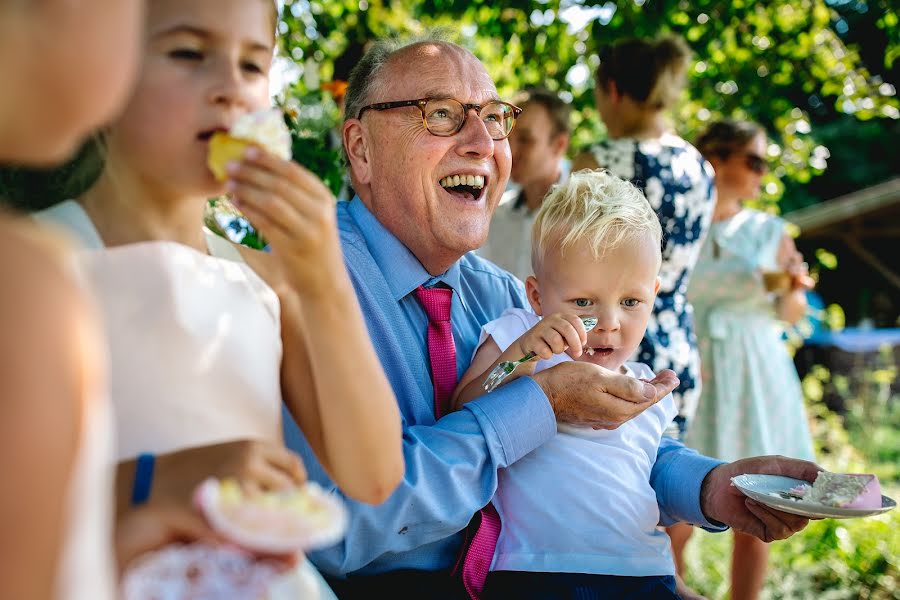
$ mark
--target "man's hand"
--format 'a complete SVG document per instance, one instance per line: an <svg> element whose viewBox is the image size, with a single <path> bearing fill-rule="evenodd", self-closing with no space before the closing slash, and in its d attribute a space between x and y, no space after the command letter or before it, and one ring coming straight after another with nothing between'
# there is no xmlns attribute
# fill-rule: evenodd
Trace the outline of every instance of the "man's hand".
<svg viewBox="0 0 900 600"><path fill-rule="evenodd" d="M766 542L787 538L804 528L808 523L807 518L772 509L749 498L740 492L731 482L732 477L746 473L780 475L813 482L818 472L824 470L814 463L780 456L765 456L745 459L718 466L707 474L701 487L701 508L707 519L725 524L736 530L756 537Z"/></svg>
<svg viewBox="0 0 900 600"><path fill-rule="evenodd" d="M670 393L680 382L671 370L663 370L652 380L647 382L622 374L618 374L591 363L568 361L536 374L533 379L542 387L550 402L559 422L598 429L614 429L638 415Z"/></svg>

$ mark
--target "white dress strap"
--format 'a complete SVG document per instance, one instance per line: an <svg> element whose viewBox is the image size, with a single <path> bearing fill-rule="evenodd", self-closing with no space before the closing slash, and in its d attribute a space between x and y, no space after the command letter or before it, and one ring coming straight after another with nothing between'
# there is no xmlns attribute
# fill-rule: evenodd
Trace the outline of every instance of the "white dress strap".
<svg viewBox="0 0 900 600"><path fill-rule="evenodd" d="M79 203L73 200L66 200L49 208L33 213L33 217L40 222L63 229L69 238L73 238L79 248L96 250L105 248L105 244L90 218ZM209 255L239 263L245 262L240 252L232 243L204 227L205 239Z"/></svg>
<svg viewBox="0 0 900 600"><path fill-rule="evenodd" d="M240 252L233 243L215 233L206 227L203 228L209 255L239 263L246 263Z"/></svg>
<svg viewBox="0 0 900 600"><path fill-rule="evenodd" d="M73 200L66 200L49 208L33 213L32 216L39 222L63 230L66 236L74 242L79 248L93 250L103 249L105 246L98 232L90 218L81 206Z"/></svg>

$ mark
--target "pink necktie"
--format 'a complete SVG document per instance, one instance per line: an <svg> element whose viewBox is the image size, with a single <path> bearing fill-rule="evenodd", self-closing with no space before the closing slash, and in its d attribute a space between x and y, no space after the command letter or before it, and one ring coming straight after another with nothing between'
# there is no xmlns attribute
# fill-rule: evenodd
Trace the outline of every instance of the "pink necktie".
<svg viewBox="0 0 900 600"><path fill-rule="evenodd" d="M441 417L457 382L455 343L453 339L450 318L452 298L452 290L444 288L425 288L420 286L416 290L416 296L423 307L429 320L427 340L432 372L435 414L436 418ZM467 592L473 600L480 598L490 567L501 528L500 517L491 503L480 511L480 518L474 518L468 528L461 555L453 570L455 575L462 566L462 581Z"/></svg>
<svg viewBox="0 0 900 600"><path fill-rule="evenodd" d="M425 311L429 321L427 336L427 341L432 371L431 375L434 391L434 417L439 418L444 414L457 381L456 355L450 319L452 298L452 290L447 288L425 288L421 286L416 289L416 294Z"/></svg>

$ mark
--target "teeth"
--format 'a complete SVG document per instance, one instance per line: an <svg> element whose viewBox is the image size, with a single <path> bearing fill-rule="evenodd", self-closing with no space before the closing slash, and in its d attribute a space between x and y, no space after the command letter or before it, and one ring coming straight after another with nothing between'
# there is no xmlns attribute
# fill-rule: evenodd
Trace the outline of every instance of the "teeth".
<svg viewBox="0 0 900 600"><path fill-rule="evenodd" d="M450 187L456 187L461 185L465 185L476 188L484 188L484 176L476 175L452 175L444 178L439 181L440 185L445 188Z"/></svg>
<svg viewBox="0 0 900 600"><path fill-rule="evenodd" d="M585 350L585 351L589 356L593 356L593 355L595 352L594 348L590 347Z"/></svg>

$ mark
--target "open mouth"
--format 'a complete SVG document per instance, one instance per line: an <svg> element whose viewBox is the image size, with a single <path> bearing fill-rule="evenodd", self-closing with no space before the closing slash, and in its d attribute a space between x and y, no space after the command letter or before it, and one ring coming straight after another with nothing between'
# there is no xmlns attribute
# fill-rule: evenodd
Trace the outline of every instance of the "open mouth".
<svg viewBox="0 0 900 600"><path fill-rule="evenodd" d="M589 356L594 357L592 356L605 357L610 355L614 352L614 348L610 347L602 347L588 347L584 349L584 353Z"/></svg>
<svg viewBox="0 0 900 600"><path fill-rule="evenodd" d="M480 200L486 187L486 177L481 175L461 174L447 176L441 179L438 183L448 192L457 197L467 201L476 201Z"/></svg>
<svg viewBox="0 0 900 600"><path fill-rule="evenodd" d="M211 137L218 132L228 132L228 129L224 127L216 127L211 129L203 131L197 134L196 138L201 141L208 142Z"/></svg>

